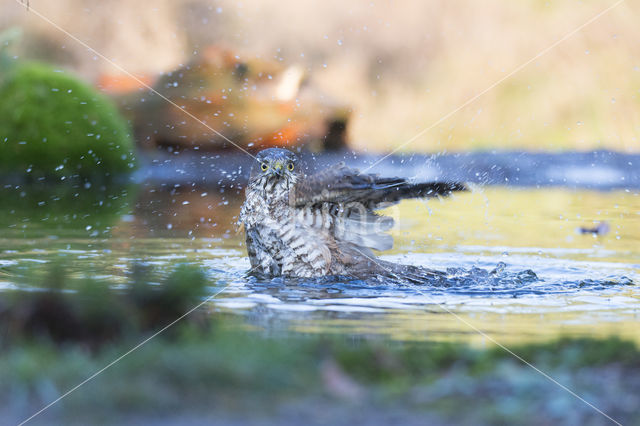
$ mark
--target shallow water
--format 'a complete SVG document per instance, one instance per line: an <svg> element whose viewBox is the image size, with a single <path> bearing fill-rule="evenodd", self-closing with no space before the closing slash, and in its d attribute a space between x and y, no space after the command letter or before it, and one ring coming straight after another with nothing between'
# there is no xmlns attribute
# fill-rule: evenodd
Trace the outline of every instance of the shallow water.
<svg viewBox="0 0 640 426"><path fill-rule="evenodd" d="M93 274L126 284L133 262L143 261L167 273L177 262L204 266L211 279L211 291L226 289L208 305L211 310L229 312L246 319L247 325L273 333L295 331L387 336L394 339L467 341L477 344L487 343L488 336L505 343L547 339L560 335L599 336L616 335L640 342L638 327L640 316L640 197L637 191L618 190L609 192L555 188L533 189L489 186L443 200L406 201L385 212L396 219L395 248L381 256L386 260L424 266L448 272L448 286L412 286L385 282L311 281L259 281L244 276L249 266L241 236L233 225L242 200L233 188L211 189L144 186L101 190L81 188L63 193L14 189L3 194L6 199L21 201L3 202L0 237L0 288L15 287L19 277L34 266L61 258L75 275ZM594 226L594 222L607 222L610 231L604 235L580 234L577 228Z"/></svg>

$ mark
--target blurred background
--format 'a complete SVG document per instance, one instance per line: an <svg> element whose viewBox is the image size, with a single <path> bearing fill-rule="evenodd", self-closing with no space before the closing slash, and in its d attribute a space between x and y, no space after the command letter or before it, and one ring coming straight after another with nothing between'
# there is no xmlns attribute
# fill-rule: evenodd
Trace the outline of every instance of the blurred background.
<svg viewBox="0 0 640 426"><path fill-rule="evenodd" d="M249 65L252 84L261 72L290 83L281 83L279 101L295 103L287 118L310 121L309 114L333 114L309 107L308 98L326 106L348 108L348 145L357 150L387 151L406 141L604 9L608 3L565 0L553 2L531 1L512 2L432 1L402 5L390 2L344 2L330 0L320 3L295 2L164 0L141 4L125 0L93 1L61 0L57 2L32 2L35 9L150 85L186 64L200 63L228 54L228 60ZM436 152L481 149L572 150L608 149L635 153L640 147L640 62L640 29L636 24L639 4L624 2L508 79L407 146L404 151ZM137 90L139 84L16 3L7 0L0 22L0 28L20 27L24 33L14 52L22 57L43 60L71 69L91 84L114 96ZM298 85L314 92L296 104ZM256 116L269 114L245 110L244 115L253 115L245 131L250 134ZM188 128L199 124L182 117ZM183 87L186 98L197 95ZM298 137L308 129L291 132Z"/></svg>

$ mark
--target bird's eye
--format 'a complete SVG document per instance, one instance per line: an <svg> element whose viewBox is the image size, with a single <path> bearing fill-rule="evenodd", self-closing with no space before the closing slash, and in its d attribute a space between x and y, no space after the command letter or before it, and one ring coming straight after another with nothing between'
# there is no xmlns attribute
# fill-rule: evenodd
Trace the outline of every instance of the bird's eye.
<svg viewBox="0 0 640 426"><path fill-rule="evenodd" d="M266 164L268 163L262 163L261 166L261 170L263 171L265 171L270 167Z"/></svg>
<svg viewBox="0 0 640 426"><path fill-rule="evenodd" d="M293 171L294 169L294 165L291 161L289 164L288 162L287 168L289 171Z"/></svg>

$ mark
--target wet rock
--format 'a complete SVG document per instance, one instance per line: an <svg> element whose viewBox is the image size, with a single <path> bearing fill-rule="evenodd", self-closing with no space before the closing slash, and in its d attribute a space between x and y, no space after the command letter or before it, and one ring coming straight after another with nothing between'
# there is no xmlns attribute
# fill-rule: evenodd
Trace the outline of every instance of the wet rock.
<svg viewBox="0 0 640 426"><path fill-rule="evenodd" d="M253 58L245 60L230 50L212 46L191 62L158 78L152 87L164 97L144 90L120 96L121 109L132 121L138 146L144 149L162 148L172 152L190 150L210 152L225 149L237 149L234 144L246 150L253 151L275 146L298 147L304 146L317 150L337 150L346 146L346 132L350 113L349 108L328 98L315 88L305 70L296 65L285 67L278 63ZM101 79L105 88L111 88L113 92L122 92L131 86L126 78L109 76Z"/></svg>

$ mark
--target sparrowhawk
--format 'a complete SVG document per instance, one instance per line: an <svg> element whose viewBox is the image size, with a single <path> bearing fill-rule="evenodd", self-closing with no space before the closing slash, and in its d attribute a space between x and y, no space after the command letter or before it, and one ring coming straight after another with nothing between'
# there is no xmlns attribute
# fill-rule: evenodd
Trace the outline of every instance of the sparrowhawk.
<svg viewBox="0 0 640 426"><path fill-rule="evenodd" d="M387 232L393 225L393 219L376 213L377 209L383 208L406 198L435 197L466 189L464 184L444 182L412 183L402 178L384 178L371 174L363 174L340 163L314 174L306 175L300 160L292 151L270 147L258 153L246 189L246 199L241 209L239 223L245 227L247 249L253 273L265 277L305 277L342 276L358 279L366 279L376 276L393 277L418 283L439 273L423 268L396 264L377 259L372 250L389 250L393 244L393 239Z"/></svg>

